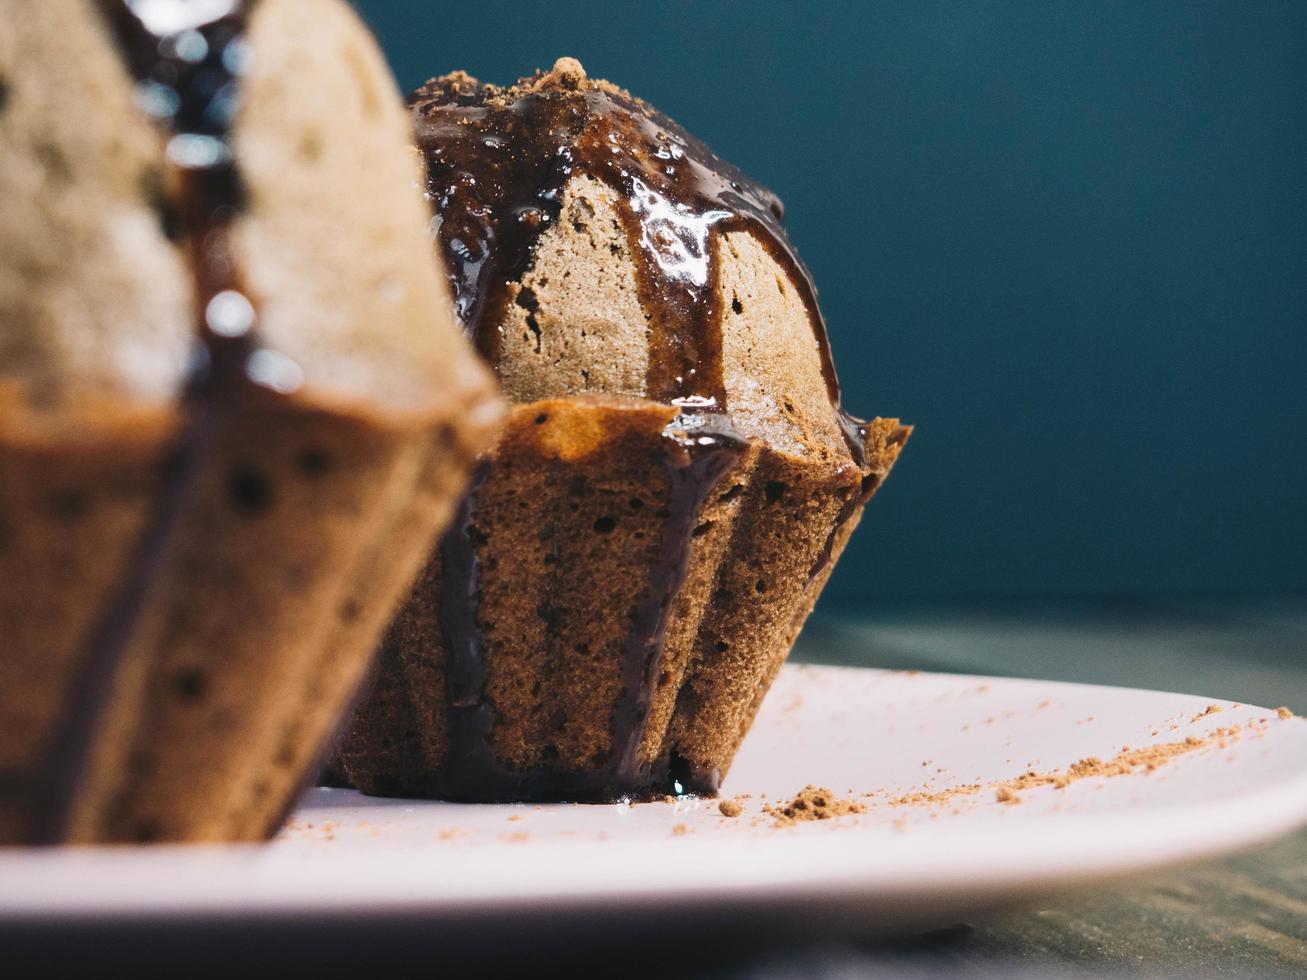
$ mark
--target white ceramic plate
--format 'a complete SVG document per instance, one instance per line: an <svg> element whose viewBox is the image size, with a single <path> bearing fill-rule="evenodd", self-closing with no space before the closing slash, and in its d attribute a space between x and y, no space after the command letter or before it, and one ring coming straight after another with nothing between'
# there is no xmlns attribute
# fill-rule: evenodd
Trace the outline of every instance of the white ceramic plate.
<svg viewBox="0 0 1307 980"><path fill-rule="evenodd" d="M274 919L353 922L379 916L435 931L479 918L507 938L520 921L590 928L636 912L642 925L699 915L749 920L818 918L878 929L944 924L965 913L1083 882L1130 874L1257 844L1307 822L1307 723L1261 708L1235 705L1182 695L1057 683L839 668L786 667L723 788L726 797L747 794L740 817L721 816L716 800L603 806L476 806L367 799L347 790L313 790L279 839L265 847L0 850L0 922L209 920ZM1110 761L1123 750L1178 743L1177 755L1151 771L1141 763L1126 774L1016 791L1018 802L999 802L999 783L1028 771L1055 773L1088 756ZM812 783L868 806L863 814L780 827L760 809ZM895 804L892 798L918 791L935 800ZM979 789L950 796L940 791L968 784Z"/></svg>

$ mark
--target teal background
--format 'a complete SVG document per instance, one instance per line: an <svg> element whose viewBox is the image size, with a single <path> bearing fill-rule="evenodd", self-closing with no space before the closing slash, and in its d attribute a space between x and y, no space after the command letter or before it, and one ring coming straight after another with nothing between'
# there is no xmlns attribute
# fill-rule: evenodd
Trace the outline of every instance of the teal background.
<svg viewBox="0 0 1307 980"><path fill-rule="evenodd" d="M1307 587L1307 3L985 2L833 3L396 2L358 0L406 89L456 66L501 83L567 54L656 104L786 199L788 228L819 284L849 407L862 414L898 414L918 427L899 467L872 506L829 588L833 597L1083 593L1288 592Z"/></svg>

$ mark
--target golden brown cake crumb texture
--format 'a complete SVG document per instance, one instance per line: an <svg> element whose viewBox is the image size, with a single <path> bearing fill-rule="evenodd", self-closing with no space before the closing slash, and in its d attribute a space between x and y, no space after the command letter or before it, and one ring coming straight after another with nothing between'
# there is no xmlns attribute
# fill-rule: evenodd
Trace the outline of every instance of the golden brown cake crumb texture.
<svg viewBox="0 0 1307 980"><path fill-rule="evenodd" d="M791 826L797 823L837 819L865 813L868 807L859 800L838 798L829 788L815 786L810 784L788 801L780 804L768 804L763 806L763 813L772 818L774 826Z"/></svg>

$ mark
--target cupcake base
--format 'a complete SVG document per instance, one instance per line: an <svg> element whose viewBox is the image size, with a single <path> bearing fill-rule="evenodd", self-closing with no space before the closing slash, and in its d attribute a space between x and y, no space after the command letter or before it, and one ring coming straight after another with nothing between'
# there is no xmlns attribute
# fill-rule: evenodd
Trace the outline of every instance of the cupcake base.
<svg viewBox="0 0 1307 980"><path fill-rule="evenodd" d="M428 420L382 421L270 395L252 400L220 426L179 478L177 458L189 441L171 426L69 442L0 438L0 575L11 583L0 606L0 628L16 640L0 671L0 843L260 840L275 833L364 675L376 639L426 554L425 545L448 517L477 450L454 425Z"/></svg>
<svg viewBox="0 0 1307 980"><path fill-rule="evenodd" d="M601 801L685 792L714 793L857 518L861 505L888 472L908 432L895 422L878 420L869 427L867 465L797 459L735 434L721 416L691 414L656 402L608 397L579 397L520 405L382 646L377 674L340 740L337 766L365 793L472 801Z"/></svg>

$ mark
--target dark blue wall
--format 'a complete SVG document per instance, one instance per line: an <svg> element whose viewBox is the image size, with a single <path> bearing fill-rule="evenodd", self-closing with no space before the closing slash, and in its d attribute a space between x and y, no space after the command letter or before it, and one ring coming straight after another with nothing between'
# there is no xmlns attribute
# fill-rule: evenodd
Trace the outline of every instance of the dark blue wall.
<svg viewBox="0 0 1307 980"><path fill-rule="evenodd" d="M567 54L652 101L786 198L789 228L821 288L849 406L864 414L898 414L919 426L899 469L872 506L830 589L839 595L1291 590L1307 587L1307 3L1124 2L784 3L468 2L359 0L406 88L456 66L501 83Z"/></svg>

